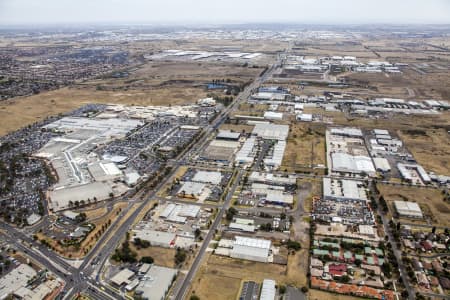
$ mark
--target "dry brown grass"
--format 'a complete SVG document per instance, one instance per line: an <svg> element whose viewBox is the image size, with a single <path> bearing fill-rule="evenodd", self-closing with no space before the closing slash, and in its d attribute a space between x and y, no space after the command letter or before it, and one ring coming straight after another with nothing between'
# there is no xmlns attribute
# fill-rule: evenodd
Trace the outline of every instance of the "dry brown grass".
<svg viewBox="0 0 450 300"><path fill-rule="evenodd" d="M288 266L248 261L214 255L210 255L208 259L203 264L193 283L190 294L194 291L202 299L235 299L239 292L240 288L242 282L252 280L260 283L267 278L274 279L279 284L289 284L297 286L305 286L307 283L307 277L308 259L304 258L308 256L308 249L303 249L295 254L288 256ZM208 295L216 295L212 298L206 296ZM212 277L213 284L209 283Z"/></svg>
<svg viewBox="0 0 450 300"><path fill-rule="evenodd" d="M100 207L96 209L83 211L86 215L87 220L89 220L97 218L102 216L107 213L107 208L105 207Z"/></svg>
<svg viewBox="0 0 450 300"><path fill-rule="evenodd" d="M230 277L216 274L215 273L202 270L201 274L202 276L197 279L194 284L195 287L192 291L198 296L202 299L210 299L225 300L236 299L240 290L241 282L239 278Z"/></svg>
<svg viewBox="0 0 450 300"><path fill-rule="evenodd" d="M150 247L146 248L136 249L135 245L131 241L130 246L130 248L138 254L138 259L140 259L145 256L150 256L154 259L154 263L157 265L166 267L173 268L175 267L175 263L174 258L176 250L175 249L158 247Z"/></svg>
<svg viewBox="0 0 450 300"><path fill-rule="evenodd" d="M297 171L312 170L311 166L320 165L318 164L325 165L325 127L322 125L302 123L295 123L290 126L290 130L287 142L287 145L282 164L281 169L286 169L289 171Z"/></svg>
<svg viewBox="0 0 450 300"><path fill-rule="evenodd" d="M308 299L313 300L358 300L365 299L367 298L353 297L353 296L337 294L318 290L310 289L308 293L309 295Z"/></svg>
<svg viewBox="0 0 450 300"><path fill-rule="evenodd" d="M447 131L443 129L438 130L430 130L426 131L426 135L414 135L406 131L399 131L398 133L408 149L413 155L416 160L428 171L432 171L438 174L450 176L450 140Z"/></svg>
<svg viewBox="0 0 450 300"><path fill-rule="evenodd" d="M450 204L443 201L443 197L439 189L420 187L401 187L382 184L378 184L377 186L381 194L388 203L390 208L394 209L392 202L396 200L416 202L420 205L424 214L430 216L434 224L440 226L449 226L450 222L448 216L450 213ZM414 223L425 223L425 220L415 220L405 219L405 222Z"/></svg>

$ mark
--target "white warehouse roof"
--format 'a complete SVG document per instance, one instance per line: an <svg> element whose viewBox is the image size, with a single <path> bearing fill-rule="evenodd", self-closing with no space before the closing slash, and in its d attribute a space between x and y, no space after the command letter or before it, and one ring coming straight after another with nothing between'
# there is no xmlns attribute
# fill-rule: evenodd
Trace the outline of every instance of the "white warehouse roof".
<svg viewBox="0 0 450 300"><path fill-rule="evenodd" d="M361 130L356 128L347 127L345 128L332 128L331 131L332 134L337 135L349 136L358 137L362 137L363 135L362 131Z"/></svg>
<svg viewBox="0 0 450 300"><path fill-rule="evenodd" d="M283 113L279 112L267 111L264 113L264 117L265 119L274 120L282 120L283 118Z"/></svg>
<svg viewBox="0 0 450 300"><path fill-rule="evenodd" d="M214 171L197 171L192 180L192 181L196 182L207 183L216 184L214 185L220 184L222 178L222 174L220 172Z"/></svg>
<svg viewBox="0 0 450 300"><path fill-rule="evenodd" d="M274 280L268 279L264 279L263 282L261 293L260 300L273 300L275 299L276 291L276 283Z"/></svg>
<svg viewBox="0 0 450 300"><path fill-rule="evenodd" d="M367 196L362 181L339 179L323 178L323 193L325 198L339 199L346 200L346 199L353 200L367 200Z"/></svg>
<svg viewBox="0 0 450 300"><path fill-rule="evenodd" d="M360 173L364 172L370 175L371 174L375 173L375 169L371 160L370 157L364 156L354 156L346 153L337 153L331 153L332 165L333 171L341 172Z"/></svg>
<svg viewBox="0 0 450 300"><path fill-rule="evenodd" d="M412 217L423 218L423 215L421 210L418 204L414 202L400 201L394 201L394 204L397 211L401 216L408 216Z"/></svg>
<svg viewBox="0 0 450 300"><path fill-rule="evenodd" d="M387 172L391 170L391 168L389 162L386 158L379 157L375 157L374 159L373 157L373 161L377 170L379 170L383 172Z"/></svg>
<svg viewBox="0 0 450 300"><path fill-rule="evenodd" d="M264 139L283 140L287 138L289 131L289 126L287 125L265 124L256 124L253 130L253 134L257 135Z"/></svg>
<svg viewBox="0 0 450 300"><path fill-rule="evenodd" d="M239 236L236 236L233 244L233 248L230 253L230 257L234 258L244 259L263 262L267 262L271 246L271 241L269 240L251 238Z"/></svg>

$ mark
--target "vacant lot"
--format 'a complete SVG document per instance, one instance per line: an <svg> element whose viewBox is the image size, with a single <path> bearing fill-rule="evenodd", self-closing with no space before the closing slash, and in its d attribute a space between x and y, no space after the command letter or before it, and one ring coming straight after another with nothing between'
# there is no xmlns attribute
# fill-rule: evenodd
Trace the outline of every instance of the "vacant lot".
<svg viewBox="0 0 450 300"><path fill-rule="evenodd" d="M299 123L290 125L290 130L287 142L287 145L281 169L286 169L289 171L298 171L311 170L316 166L321 165L325 165L325 127L322 125Z"/></svg>
<svg viewBox="0 0 450 300"><path fill-rule="evenodd" d="M450 223L448 217L450 213L450 205L443 201L443 197L440 190L431 188L417 187L403 187L379 184L377 186L381 194L388 203L391 210L395 209L392 202L397 200L406 201L417 202L420 206L425 216L428 216L432 224L449 227ZM413 223L413 220L408 219L403 222ZM415 221L418 223L424 223L425 221Z"/></svg>
<svg viewBox="0 0 450 300"><path fill-rule="evenodd" d="M193 283L191 290L202 299L235 299L240 290L241 281L252 280L260 283L266 278L271 278L279 282L283 279L286 272L286 267L279 265L261 263L235 259L214 255L210 255L207 261L203 265L199 273ZM215 284L211 285L209 282L211 276L216 279ZM210 297L211 293L217 294L217 297ZM222 297L221 293L224 293Z"/></svg>
<svg viewBox="0 0 450 300"><path fill-rule="evenodd" d="M428 171L432 171L438 174L450 176L450 139L447 131L443 129L438 130L426 130L428 131L407 130L399 131L398 133L408 149L413 155L416 160Z"/></svg>
<svg viewBox="0 0 450 300"><path fill-rule="evenodd" d="M192 294L194 294L200 297L200 299L214 299L221 300L236 299L238 295L240 289L241 283L241 279L222 275L218 275L213 271L202 270L200 273L202 275L194 284L195 288L192 290Z"/></svg>
<svg viewBox="0 0 450 300"><path fill-rule="evenodd" d="M294 255L288 255L288 266L266 263L255 262L214 255L210 255L207 261L204 262L191 288L191 295L193 291L202 299L235 299L240 291L240 287L243 281L253 280L260 283L267 278L274 279L279 284L289 284L297 286L304 286L308 283L306 275L308 267L308 253L308 249L303 249ZM215 283L210 283L212 279Z"/></svg>
<svg viewBox="0 0 450 300"><path fill-rule="evenodd" d="M154 259L154 263L157 265L172 268L176 267L175 266L175 262L174 258L176 251L175 249L166 248L158 247L154 247L142 248L138 250L134 245L134 243L130 243L130 248L135 251L138 255L138 259L142 259L141 258L146 256L150 256Z"/></svg>
<svg viewBox="0 0 450 300"><path fill-rule="evenodd" d="M310 289L308 293L309 295L308 299L313 300L359 300L364 299L366 298L354 297L346 295L342 295L323 291L318 290Z"/></svg>
<svg viewBox="0 0 450 300"><path fill-rule="evenodd" d="M302 178L304 179L299 179L297 180L297 184L300 196L303 200L303 203L304 211L308 213L311 212L312 208L312 198L315 196L319 196L319 198L322 194L322 183L321 179L311 178Z"/></svg>

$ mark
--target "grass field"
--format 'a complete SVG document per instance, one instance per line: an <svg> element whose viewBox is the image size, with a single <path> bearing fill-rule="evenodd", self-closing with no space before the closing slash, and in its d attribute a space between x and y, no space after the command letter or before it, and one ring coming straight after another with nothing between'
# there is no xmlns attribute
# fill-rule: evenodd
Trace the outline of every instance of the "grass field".
<svg viewBox="0 0 450 300"><path fill-rule="evenodd" d="M290 130L287 142L287 145L282 164L281 169L286 169L291 172L299 170L311 169L311 166L324 165L326 164L325 155L325 126L321 125L301 123L295 123L290 126Z"/></svg>
<svg viewBox="0 0 450 300"><path fill-rule="evenodd" d="M193 291L202 299L215 299L222 300L235 299L239 290L242 281L251 280L261 283L265 278L271 278L279 282L286 275L286 267L279 265L261 263L235 259L214 255L210 255L206 262L204 262L191 287L191 295ZM212 275L216 280L213 286L209 282ZM217 297L210 298L211 293L214 293Z"/></svg>
<svg viewBox="0 0 450 300"><path fill-rule="evenodd" d="M203 270L201 272L203 276L199 277L194 284L196 287L192 290L192 294L194 294L200 297L200 299L212 299L223 300L236 299L238 295L240 288L241 284L241 280L238 278L215 274L215 272L210 272Z"/></svg>
<svg viewBox="0 0 450 300"><path fill-rule="evenodd" d="M318 290L310 289L308 293L309 295L308 299L311 300L354 300L369 299L367 298L355 297L347 295L343 295L322 291Z"/></svg>
<svg viewBox="0 0 450 300"><path fill-rule="evenodd" d="M450 204L443 201L443 197L440 190L436 189L420 187L403 187L379 184L377 186L381 194L388 203L391 210L395 209L392 202L396 200L417 202L420 206L424 215L430 217L434 225L443 226L450 226L450 222L448 218L450 211ZM405 223L426 223L425 220L415 220L405 219Z"/></svg>
<svg viewBox="0 0 450 300"><path fill-rule="evenodd" d="M308 259L304 259L308 256L308 249L303 249L294 255L288 255L288 266L248 261L214 255L210 255L206 262L204 262L192 285L190 293L194 293L202 299L235 299L240 291L241 284L245 281L252 280L260 283L267 278L274 279L279 284L301 286L307 285L307 279L306 275L308 267Z"/></svg>
<svg viewBox="0 0 450 300"><path fill-rule="evenodd" d="M158 247L154 247L142 248L138 250L136 248L133 243L130 243L130 248L135 251L138 255L138 259L140 259L145 256L149 256L153 257L154 261L155 264L161 266L172 268L176 267L175 266L175 263L174 258L176 250L174 249Z"/></svg>
<svg viewBox="0 0 450 300"><path fill-rule="evenodd" d="M416 160L428 171L432 171L441 175L450 175L450 139L447 131L443 129L437 130L428 130L420 134L414 134L414 131L399 131L398 133L408 149L413 155Z"/></svg>

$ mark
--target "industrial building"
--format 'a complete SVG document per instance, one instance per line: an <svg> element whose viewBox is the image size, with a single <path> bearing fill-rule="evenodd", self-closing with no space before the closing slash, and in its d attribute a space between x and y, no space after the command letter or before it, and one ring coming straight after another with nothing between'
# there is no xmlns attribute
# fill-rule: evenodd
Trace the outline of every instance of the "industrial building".
<svg viewBox="0 0 450 300"><path fill-rule="evenodd" d="M113 190L110 184L103 182L93 182L87 184L72 186L66 188L62 188L50 190L48 194L49 202L49 206L52 210L57 211L67 209L72 207L73 203L79 202L98 201L109 199L111 194Z"/></svg>
<svg viewBox="0 0 450 300"><path fill-rule="evenodd" d="M339 153L331 153L332 171L342 173L353 173L362 174L364 173L370 176L375 176L375 169L372 162L371 158L367 156L357 155L359 156L350 155L352 154L337 152Z"/></svg>
<svg viewBox="0 0 450 300"><path fill-rule="evenodd" d="M178 192L177 195L181 197L184 197L198 199L201 194L206 186L204 183L194 182L185 182L181 187Z"/></svg>
<svg viewBox="0 0 450 300"><path fill-rule="evenodd" d="M173 247L175 245L176 235L175 233L169 232L158 231L149 229L134 229L133 232L133 238L138 238L142 240L150 242L151 245L154 246L160 247L167 248Z"/></svg>
<svg viewBox="0 0 450 300"><path fill-rule="evenodd" d="M296 183L296 178L294 177L287 177L271 173L256 172L252 172L249 177L248 180L250 182L254 182L265 183L275 185L284 185L282 186L295 185Z"/></svg>
<svg viewBox="0 0 450 300"><path fill-rule="evenodd" d="M264 163L265 165L274 169L278 169L281 166L284 154L286 147L286 141L277 141L273 147L272 151L271 149L271 154L267 155L270 156L264 159Z"/></svg>
<svg viewBox="0 0 450 300"><path fill-rule="evenodd" d="M401 201L394 201L394 205L396 210L400 217L417 218L423 218L423 214L420 207L417 203L413 202Z"/></svg>
<svg viewBox="0 0 450 300"><path fill-rule="evenodd" d="M135 290L136 295L139 295L142 299L153 300L158 300L165 299L166 295L170 288L178 271L175 269L153 265L143 277L141 278L139 283Z"/></svg>
<svg viewBox="0 0 450 300"><path fill-rule="evenodd" d="M21 264L16 268L12 270L12 271L0 278L0 300L6 299L10 295L19 290L27 286L29 281L35 276L37 275L37 272L32 268L26 264Z"/></svg>
<svg viewBox="0 0 450 300"><path fill-rule="evenodd" d="M236 164L251 164L253 161L255 157L256 153L255 144L256 146L256 139L255 137L251 137L246 140L241 148L237 153L235 159Z"/></svg>
<svg viewBox="0 0 450 300"><path fill-rule="evenodd" d="M194 205L189 205L179 204L169 203L160 214L160 218L164 219L169 222L184 224L187 219L193 219L197 217L200 211L200 206Z"/></svg>
<svg viewBox="0 0 450 300"><path fill-rule="evenodd" d="M264 114L264 119L269 120L274 120L281 121L283 118L283 113L271 111L266 111Z"/></svg>
<svg viewBox="0 0 450 300"><path fill-rule="evenodd" d="M200 159L218 162L224 163L228 163L233 161L233 156L237 151L240 145L239 142L227 139L216 139L211 141L207 148L200 154Z"/></svg>
<svg viewBox="0 0 450 300"><path fill-rule="evenodd" d="M241 133L237 132L233 132L226 130L219 130L219 132L216 137L217 140L225 140L238 141L241 135Z"/></svg>
<svg viewBox="0 0 450 300"><path fill-rule="evenodd" d="M297 121L306 122L312 122L313 120L313 116L314 115L310 114L300 113L302 114L297 114L296 117Z"/></svg>
<svg viewBox="0 0 450 300"><path fill-rule="evenodd" d="M277 186L259 183L252 183L251 188L253 195L260 196L262 201L265 205L273 205L292 208L294 201L294 195L285 192L285 186Z"/></svg>
<svg viewBox="0 0 450 300"><path fill-rule="evenodd" d="M276 283L274 280L268 279L264 279L263 282L261 292L260 300L275 300L276 292Z"/></svg>
<svg viewBox="0 0 450 300"><path fill-rule="evenodd" d="M337 173L349 175L363 175L374 176L376 175L376 171L371 158L370 158L363 138L363 134L361 130L356 128L332 128L326 131L327 155L327 161L330 173Z"/></svg>
<svg viewBox="0 0 450 300"><path fill-rule="evenodd" d="M374 157L373 160L376 170L384 173L389 172L391 171L391 167L388 160L386 158L380 157Z"/></svg>
<svg viewBox="0 0 450 300"><path fill-rule="evenodd" d="M286 140L288 136L289 130L289 126L287 125L265 124L263 123L260 123L256 124L252 132L253 135L256 135L264 139L273 140Z"/></svg>
<svg viewBox="0 0 450 300"><path fill-rule="evenodd" d="M111 278L111 282L118 287L120 287L129 284L134 276L135 276L135 273L132 271L126 268L119 272Z"/></svg>
<svg viewBox="0 0 450 300"><path fill-rule="evenodd" d="M257 230L256 229L255 223L253 219L249 219L237 218L232 222L230 223L228 227L230 230L246 232L253 233Z"/></svg>
<svg viewBox="0 0 450 300"><path fill-rule="evenodd" d="M271 242L270 240L251 238L239 236L236 236L234 241L232 250L230 252L230 256L233 258L244 259L253 261L264 262L268 262L271 249Z"/></svg>
<svg viewBox="0 0 450 300"><path fill-rule="evenodd" d="M323 195L325 199L338 200L338 201L349 200L367 200L367 194L366 189L363 182L354 180L338 179L334 179L325 177L323 180Z"/></svg>
<svg viewBox="0 0 450 300"><path fill-rule="evenodd" d="M222 179L222 175L220 172L214 171L205 171L199 170L194 176L192 179L193 182L207 183L216 185L220 184Z"/></svg>
<svg viewBox="0 0 450 300"><path fill-rule="evenodd" d="M398 162L397 167L403 179L407 181L411 182L415 184L427 184L431 182L431 179L427 173L423 168L423 167L417 164L409 164L399 163Z"/></svg>

